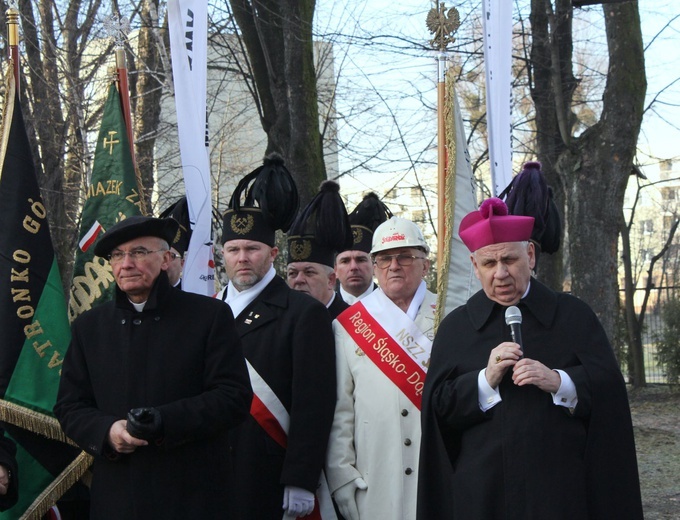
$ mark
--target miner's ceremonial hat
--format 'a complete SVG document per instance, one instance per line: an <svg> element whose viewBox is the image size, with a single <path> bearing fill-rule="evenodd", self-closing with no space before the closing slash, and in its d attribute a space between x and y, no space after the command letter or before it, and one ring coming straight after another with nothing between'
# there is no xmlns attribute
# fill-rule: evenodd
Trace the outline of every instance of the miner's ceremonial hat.
<svg viewBox="0 0 680 520"><path fill-rule="evenodd" d="M290 228L299 206L299 196L293 177L285 166L283 159L279 154L271 154L265 158L262 165L241 179L231 197L228 208L223 214L223 226L222 243L232 240L243 239L261 242L272 247L275 245L275 232L279 229L285 232Z"/></svg>
<svg viewBox="0 0 680 520"><path fill-rule="evenodd" d="M336 253L352 248L352 231L348 215L345 206L339 193L339 186L336 182L328 180L322 183L318 192L309 204L305 207L292 224L287 236L288 246L288 263L299 262L313 262L333 267Z"/></svg>
<svg viewBox="0 0 680 520"><path fill-rule="evenodd" d="M353 244L349 249L362 251L366 253L370 253L372 245L373 234L376 228L392 216L392 212L389 209L378 197L376 193L370 191L349 215L350 222L353 236Z"/></svg>
<svg viewBox="0 0 680 520"><path fill-rule="evenodd" d="M191 227L187 199L186 197L183 197L160 213L160 218L171 218L177 221L179 225L177 232L170 243L170 246L174 248L180 255L184 255L188 248L192 232Z"/></svg>
<svg viewBox="0 0 680 520"><path fill-rule="evenodd" d="M174 219L163 219L145 216L136 215L127 218L117 223L105 232L96 244L94 250L95 255L105 258L110 254L113 249L122 244L136 238L150 236L157 237L164 240L170 245L177 232L179 225Z"/></svg>
<svg viewBox="0 0 680 520"><path fill-rule="evenodd" d="M471 252L492 244L508 242L529 241L534 225L534 218L529 216L509 215L507 205L500 198L489 198L482 203L479 209L468 214L461 221L459 228L459 236Z"/></svg>

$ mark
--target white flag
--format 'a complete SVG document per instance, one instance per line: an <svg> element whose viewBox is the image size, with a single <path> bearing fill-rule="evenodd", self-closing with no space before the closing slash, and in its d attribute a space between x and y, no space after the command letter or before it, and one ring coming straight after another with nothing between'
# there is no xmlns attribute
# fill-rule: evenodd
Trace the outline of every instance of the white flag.
<svg viewBox="0 0 680 520"><path fill-rule="evenodd" d="M211 182L206 117L207 73L207 2L203 0L169 0L168 9L173 75L181 158L192 233L189 247L186 253L182 279L182 290L211 296L215 293L213 250L211 219L212 214L211 193Z"/></svg>
<svg viewBox="0 0 680 520"><path fill-rule="evenodd" d="M491 170L493 195L498 196L510 182L513 176L512 169L512 128L511 123L512 99L511 82L512 50L512 2L505 0L483 0L484 55L486 74L486 94L488 141Z"/></svg>
<svg viewBox="0 0 680 520"><path fill-rule="evenodd" d="M449 71L446 75L446 107L447 161L446 184L438 189L445 191L445 209L446 229L442 242L443 251L442 264L439 269L437 293L438 298L435 320L437 325L452 310L465 303L469 297L480 289L481 285L475 275L470 258L470 252L459 237L458 228L463 217L478 208L476 194L466 136L460 109L455 92L454 75Z"/></svg>

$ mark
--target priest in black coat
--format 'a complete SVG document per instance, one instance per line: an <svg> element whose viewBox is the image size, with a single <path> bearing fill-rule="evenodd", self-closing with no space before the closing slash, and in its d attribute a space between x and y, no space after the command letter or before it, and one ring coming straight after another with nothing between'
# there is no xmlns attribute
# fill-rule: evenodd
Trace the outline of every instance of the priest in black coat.
<svg viewBox="0 0 680 520"><path fill-rule="evenodd" d="M418 507L418 520L457 519L493 520L506 519L643 519L631 417L624 381L604 331L593 311L577 298L552 291L530 276L535 263L534 245L530 240L533 217L509 216L502 200L491 199L461 221L460 236L472 253L471 258L483 288L442 321L434 341L430 366L424 387ZM510 328L505 322L506 308L517 305L521 313L522 346L511 340Z"/></svg>
<svg viewBox="0 0 680 520"><path fill-rule="evenodd" d="M95 245L95 254L110 259L117 286L115 298L79 316L73 323L71 344L66 354L54 412L66 434L94 457L90 516L93 520L110 519L191 518L212 519L225 518L229 504L225 491L238 476L233 473L227 431L247 419L252 392L238 334L229 308L212 298L182 291L170 286L165 270L170 260L169 245L178 228L175 220L135 216L127 218L110 228Z"/></svg>

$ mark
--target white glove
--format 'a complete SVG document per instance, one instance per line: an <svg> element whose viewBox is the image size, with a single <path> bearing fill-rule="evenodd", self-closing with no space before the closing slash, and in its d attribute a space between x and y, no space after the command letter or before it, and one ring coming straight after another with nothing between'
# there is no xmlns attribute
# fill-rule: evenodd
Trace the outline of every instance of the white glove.
<svg viewBox="0 0 680 520"><path fill-rule="evenodd" d="M333 494L333 496L340 511L345 520L359 520L359 514L355 496L357 490L366 490L368 486L367 485L363 478L359 477L338 488Z"/></svg>
<svg viewBox="0 0 680 520"><path fill-rule="evenodd" d="M293 486L285 486L284 491L283 505L286 515L293 517L306 516L310 514L313 511L315 498L313 493L305 489Z"/></svg>

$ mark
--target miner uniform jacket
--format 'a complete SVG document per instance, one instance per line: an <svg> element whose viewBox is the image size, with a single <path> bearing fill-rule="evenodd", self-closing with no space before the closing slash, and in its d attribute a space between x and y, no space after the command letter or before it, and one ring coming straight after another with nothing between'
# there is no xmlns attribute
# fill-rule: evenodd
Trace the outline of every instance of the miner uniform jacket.
<svg viewBox="0 0 680 520"><path fill-rule="evenodd" d="M234 468L238 478L229 493L240 514L229 518L256 519L280 519L283 514L282 506L285 485L300 487L313 492L317 489L325 458L326 449L336 401L334 344L329 313L323 304L306 294L290 289L281 277L276 276L262 291L235 319L246 359L274 392L289 414L290 422L286 448L278 445L252 417L231 431L230 436L234 458Z"/></svg>

